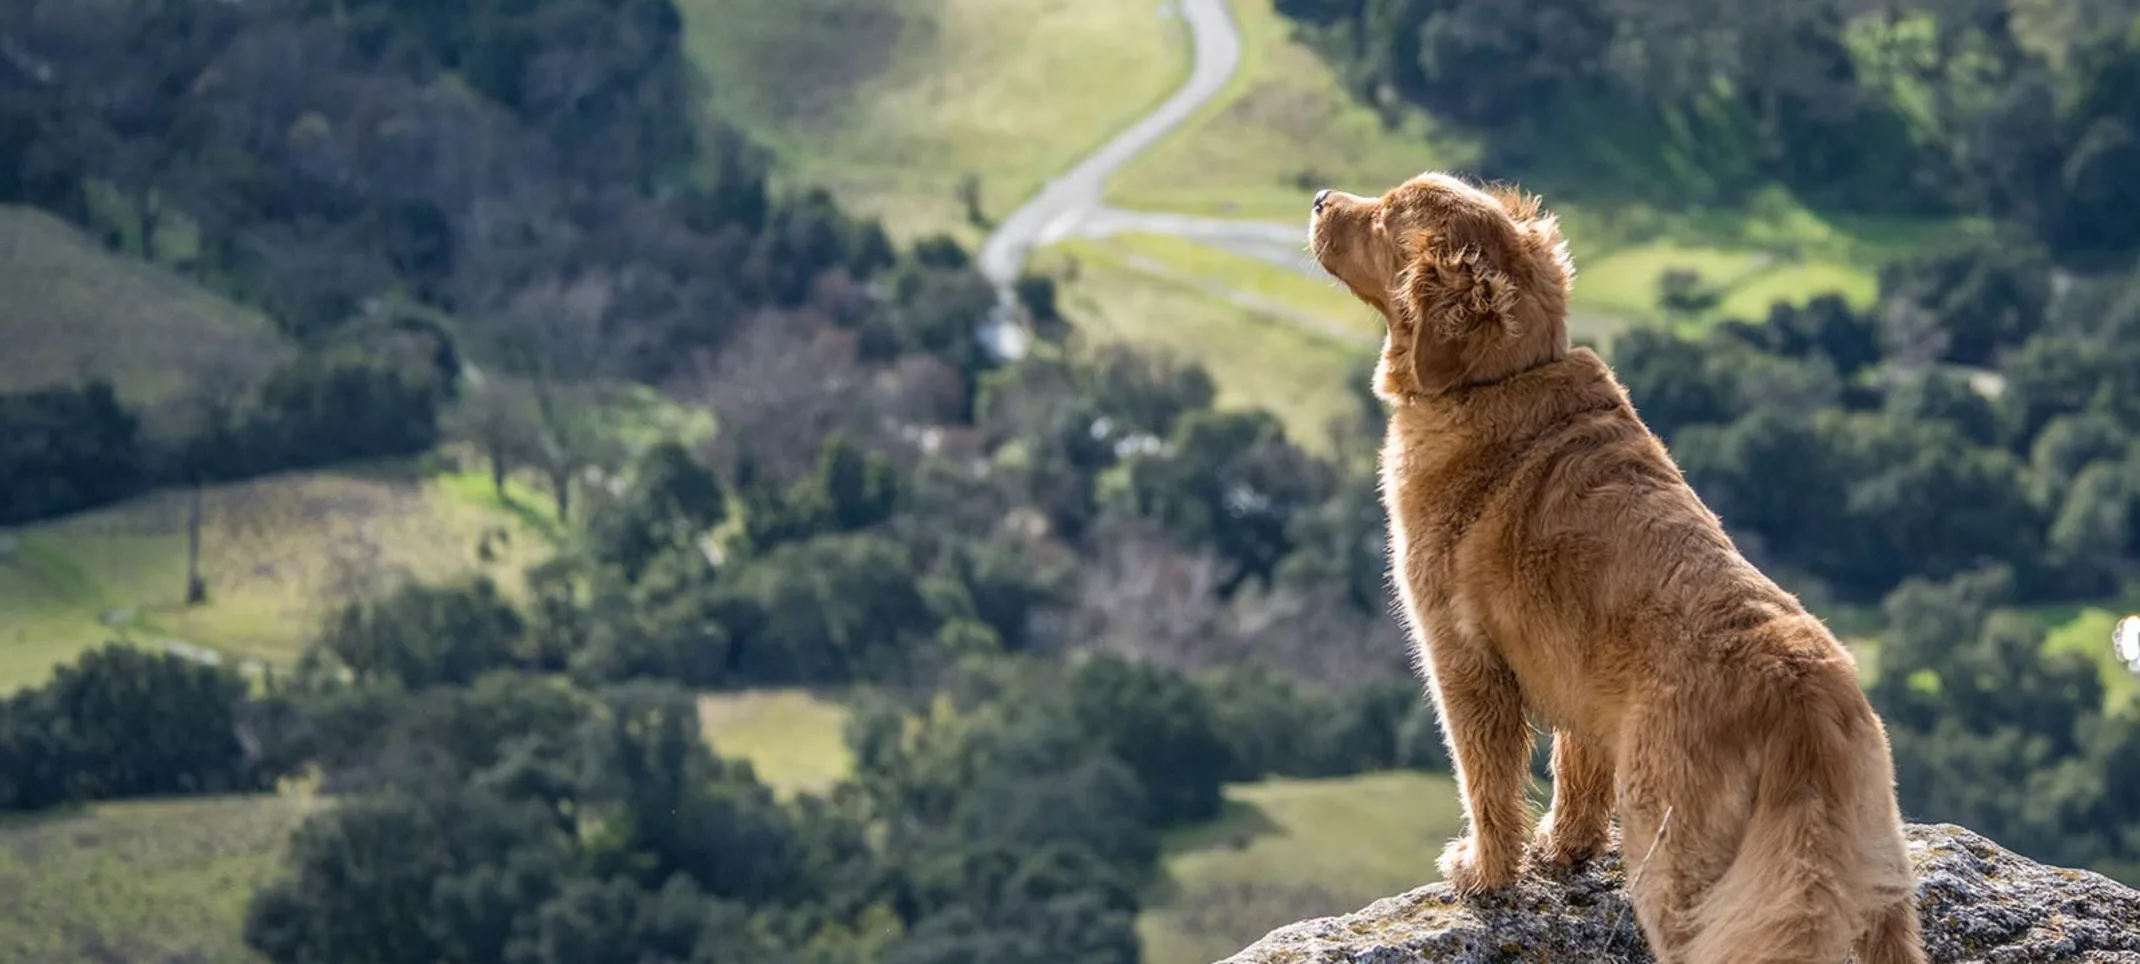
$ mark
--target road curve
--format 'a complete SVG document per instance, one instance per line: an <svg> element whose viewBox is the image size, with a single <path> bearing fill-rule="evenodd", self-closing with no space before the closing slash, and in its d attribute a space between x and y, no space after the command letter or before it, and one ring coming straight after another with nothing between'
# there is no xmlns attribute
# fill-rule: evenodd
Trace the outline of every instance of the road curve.
<svg viewBox="0 0 2140 964"><path fill-rule="evenodd" d="M1190 78L1163 103L1066 172L1053 179L996 227L980 249L979 268L1008 300L1010 287L1022 268L1027 253L1038 244L1068 236L1085 216L1100 209L1107 179L1142 152L1149 149L1223 91L1241 61L1241 41L1226 0L1172 0L1189 26L1193 41L1193 58Z"/></svg>

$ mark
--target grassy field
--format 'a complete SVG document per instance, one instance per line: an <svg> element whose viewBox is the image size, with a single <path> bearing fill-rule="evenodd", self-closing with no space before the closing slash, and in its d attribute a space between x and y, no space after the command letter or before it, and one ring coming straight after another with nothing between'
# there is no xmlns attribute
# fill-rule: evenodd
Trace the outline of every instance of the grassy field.
<svg viewBox="0 0 2140 964"><path fill-rule="evenodd" d="M1348 94L1328 64L1291 36L1288 23L1263 0L1237 0L1232 6L1245 43L1242 69L1226 93L1154 151L1130 165L1111 185L1108 201L1122 207L1285 221L1302 220L1315 189L1328 186L1365 194L1379 192L1426 168L1472 169L1481 154L1475 141L1421 118L1409 118L1390 128ZM1798 302L1832 289L1861 305L1872 298L1876 265L1957 226L1817 215L1779 189L1757 194L1739 208L1672 211L1585 192L1578 186L1555 191L1549 205L1562 214L1581 276L1576 291L1577 314L1629 320L1655 314L1657 274L1668 267L1692 268L1721 290L1723 300L1703 318L1761 316L1776 299Z"/></svg>
<svg viewBox="0 0 2140 964"><path fill-rule="evenodd" d="M188 493L167 490L61 519L0 531L0 657L0 690L39 683L57 662L114 637L145 643L170 638L273 664L289 664L329 604L376 578L400 573L433 581L484 571L515 592L522 567L547 555L550 545L543 528L547 502L534 492L518 491L512 508L496 502L485 475L425 474L406 462L367 468L285 474L211 488L204 493L201 560L210 600L197 608L183 606ZM494 528L509 534L488 563L478 558L477 543Z"/></svg>
<svg viewBox="0 0 2140 964"><path fill-rule="evenodd" d="M1075 260L1075 278L1062 285L1060 304L1081 338L1093 342L1129 342L1197 361L1209 371L1217 385L1220 405L1263 407L1282 418L1292 439L1312 450L1324 450L1325 425L1352 402L1343 387L1354 363L1370 356L1373 349L1356 317L1346 321L1332 297L1328 322L1364 341L1349 344L1303 326L1315 321L1264 313L1224 300L1160 260L1112 242L1078 241L1055 246L1036 259L1036 267L1057 267L1067 258Z"/></svg>
<svg viewBox="0 0 2140 964"><path fill-rule="evenodd" d="M318 802L307 797L264 795L100 804L54 814L0 819L0 962L35 964L104 960L258 962L242 943L243 912L251 894L274 877L290 834ZM821 789L845 774L850 764L840 735L846 712L837 703L799 691L780 690L707 696L701 705L707 733L721 753L749 758L762 778L784 792Z"/></svg>
<svg viewBox="0 0 2140 964"><path fill-rule="evenodd" d="M1349 911L1373 900L1436 881L1435 860L1446 841L1460 830L1461 812L1453 781L1449 777L1414 773L1382 773L1327 780L1274 780L1228 788L1226 808L1219 820L1169 836L1163 859L1165 879L1139 920L1139 930L1150 964L1206 964L1237 951L1276 926L1309 917Z"/></svg>
<svg viewBox="0 0 2140 964"><path fill-rule="evenodd" d="M29 391L98 376L110 378L121 399L148 413L152 430L177 428L158 413L181 414L185 392L202 376L254 378L288 350L265 316L221 298L164 269L136 258L110 252L76 227L37 209L0 205L0 317L0 392Z"/></svg>
<svg viewBox="0 0 2140 964"><path fill-rule="evenodd" d="M1187 31L1159 0L683 0L688 44L709 77L716 110L777 151L786 177L832 188L846 206L883 217L896 237L950 228L970 242L979 240L956 193L964 175L978 176L984 215L1002 218L1047 180L1158 103L1187 75Z"/></svg>
<svg viewBox="0 0 2140 964"><path fill-rule="evenodd" d="M1422 118L1409 118L1399 130L1386 130L1374 111L1351 97L1327 62L1291 38L1288 24L1267 0L1233 0L1232 11L1243 45L1241 65L1225 92L1159 146L1124 169L1109 186L1108 203L1127 208L1294 222L1305 220L1314 191L1326 186L1362 193L1376 192L1430 167L1468 165L1477 155L1477 145Z"/></svg>
<svg viewBox="0 0 2140 964"><path fill-rule="evenodd" d="M15 964L57 964L90 961L153 961L250 962L259 960L242 943L243 911L253 891L273 878L289 835L317 803L303 797L266 795L116 803L0 823L0 959Z"/></svg>
<svg viewBox="0 0 2140 964"><path fill-rule="evenodd" d="M1219 247L1168 235L1131 234L1112 237L1096 243L1124 256L1146 259L1164 266L1169 272L1211 282L1298 314L1315 318L1350 339L1372 341L1381 337L1383 323L1375 311L1350 294L1335 279L1281 269L1259 259L1226 251Z"/></svg>
<svg viewBox="0 0 2140 964"><path fill-rule="evenodd" d="M2117 620L2140 609L2140 600L2126 600L2113 604L2083 606L2047 607L2035 612L2051 628L2044 644L2047 651L2077 653L2098 664L2104 690L2106 711L2116 713L2140 713L2140 679L2116 657L2112 644L2112 632Z"/></svg>
<svg viewBox="0 0 2140 964"><path fill-rule="evenodd" d="M844 706L827 697L796 689L773 689L703 695L700 700L700 717L704 737L720 756L749 760L759 780L783 794L825 791L848 774L853 763L842 733L849 713Z"/></svg>

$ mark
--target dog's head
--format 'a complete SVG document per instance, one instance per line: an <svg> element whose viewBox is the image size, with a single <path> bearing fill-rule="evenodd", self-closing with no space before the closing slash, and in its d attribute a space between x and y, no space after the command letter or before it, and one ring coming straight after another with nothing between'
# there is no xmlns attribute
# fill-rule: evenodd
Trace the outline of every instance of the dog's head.
<svg viewBox="0 0 2140 964"><path fill-rule="evenodd" d="M1461 386L1492 383L1567 353L1566 310L1574 269L1554 216L1541 210L1538 198L1510 188L1477 186L1442 172L1426 172L1374 199L1326 189L1316 195L1310 229L1311 249L1321 266L1385 316L1388 330L1376 372L1376 393L1391 401L1439 394Z"/></svg>

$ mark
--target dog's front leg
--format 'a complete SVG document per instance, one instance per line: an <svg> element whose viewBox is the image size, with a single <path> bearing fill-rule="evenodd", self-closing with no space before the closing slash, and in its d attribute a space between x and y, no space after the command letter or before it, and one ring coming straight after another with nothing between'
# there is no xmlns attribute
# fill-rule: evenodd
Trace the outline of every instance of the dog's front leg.
<svg viewBox="0 0 2140 964"><path fill-rule="evenodd" d="M1534 857L1559 866L1583 862L1605 848L1609 839L1610 823L1616 800L1611 748L1563 728L1555 729L1552 758L1553 790L1550 808L1532 842Z"/></svg>
<svg viewBox="0 0 2140 964"><path fill-rule="evenodd" d="M1533 738L1523 716L1521 692L1515 676L1484 639L1447 621L1429 625L1424 643L1436 702L1465 810L1466 833L1446 846L1438 864L1443 877L1461 893L1478 893L1506 886L1524 870L1526 818L1524 786Z"/></svg>

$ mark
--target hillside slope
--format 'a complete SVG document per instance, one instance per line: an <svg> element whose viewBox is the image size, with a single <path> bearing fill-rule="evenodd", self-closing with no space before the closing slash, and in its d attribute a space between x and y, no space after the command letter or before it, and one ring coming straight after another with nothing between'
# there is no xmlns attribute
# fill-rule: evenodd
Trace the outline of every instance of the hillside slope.
<svg viewBox="0 0 2140 964"><path fill-rule="evenodd" d="M1138 926L1148 964L1204 964L1234 951L1274 927L1307 915L1342 912L1383 893L1437 880L1435 861L1446 840L1461 830L1461 811L1451 777L1415 772L1386 772L1331 779L1274 779L1226 788L1226 808L1217 820L1173 834L1165 841L1163 884L1148 900Z"/></svg>
<svg viewBox="0 0 2140 964"><path fill-rule="evenodd" d="M0 531L0 692L40 682L57 662L111 639L207 649L239 659L288 664L332 603L365 581L402 576L436 580L486 571L512 589L522 567L549 552L539 494L521 491L512 505L500 504L482 480L403 461L283 474L212 487L204 492L201 562L210 597L204 606L183 605L190 494L173 490L146 493L121 503ZM167 438L190 430L191 400L198 386L254 379L294 351L268 318L149 261L107 249L75 225L39 209L0 205L0 393L22 392L108 378L123 403L142 416L146 433ZM494 531L490 560L478 559L477 544Z"/></svg>
<svg viewBox="0 0 2140 964"><path fill-rule="evenodd" d="M708 74L717 111L774 149L792 180L831 188L845 207L886 218L886 229L902 237L948 229L977 245L981 229L968 223L958 194L963 177L976 176L983 214L1002 218L1042 184L1165 97L1188 68L1186 38L1168 3L1151 0L918 0L681 0L691 52Z"/></svg>
<svg viewBox="0 0 2140 964"><path fill-rule="evenodd" d="M123 402L147 414L151 429L169 428L183 412L185 396L199 378L255 377L289 351L267 317L215 294L162 267L106 249L79 228L39 209L0 205L0 343L0 392L21 392L98 377L110 379Z"/></svg>
<svg viewBox="0 0 2140 964"><path fill-rule="evenodd" d="M380 465L284 474L209 488L204 494L200 567L210 595L204 606L183 605L189 494L168 489L75 515L0 532L0 641L0 691L36 684L74 653L117 637L151 645L189 644L243 659L288 666L334 602L398 576L440 581L483 572L514 592L523 567L548 555L550 545L532 492L519 492L510 507L492 498L486 477L428 472L406 461ZM478 552L488 532L491 537L488 560Z"/></svg>
<svg viewBox="0 0 2140 964"><path fill-rule="evenodd" d="M263 960L243 945L243 915L253 892L276 875L290 835L320 801L298 796L260 795L99 804L77 811L17 819L0 826L0 959L15 964L74 964L91 961L250 962Z"/></svg>

